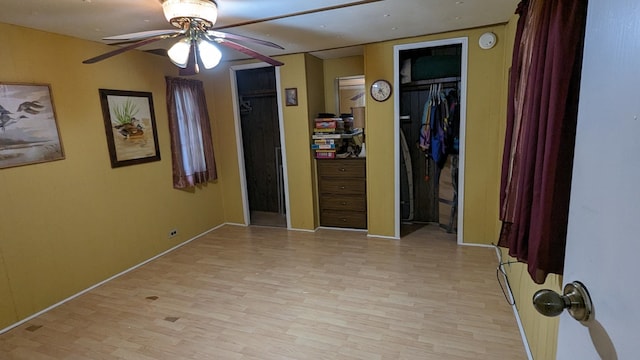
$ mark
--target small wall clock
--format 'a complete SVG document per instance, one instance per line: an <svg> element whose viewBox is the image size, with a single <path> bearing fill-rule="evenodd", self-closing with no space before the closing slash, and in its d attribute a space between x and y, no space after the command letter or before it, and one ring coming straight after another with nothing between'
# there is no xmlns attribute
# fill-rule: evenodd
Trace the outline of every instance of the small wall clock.
<svg viewBox="0 0 640 360"><path fill-rule="evenodd" d="M392 92L392 87L390 83L386 80L380 79L373 82L370 89L370 93L374 100L381 102L387 100L390 96Z"/></svg>

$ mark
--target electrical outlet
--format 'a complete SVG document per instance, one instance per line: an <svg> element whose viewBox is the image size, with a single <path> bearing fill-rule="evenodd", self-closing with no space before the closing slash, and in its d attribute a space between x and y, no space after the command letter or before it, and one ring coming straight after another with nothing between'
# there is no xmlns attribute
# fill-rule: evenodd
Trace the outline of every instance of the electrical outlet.
<svg viewBox="0 0 640 360"><path fill-rule="evenodd" d="M177 229L173 229L171 230L170 230L169 234L169 238L173 238L174 237L178 234L178 230Z"/></svg>

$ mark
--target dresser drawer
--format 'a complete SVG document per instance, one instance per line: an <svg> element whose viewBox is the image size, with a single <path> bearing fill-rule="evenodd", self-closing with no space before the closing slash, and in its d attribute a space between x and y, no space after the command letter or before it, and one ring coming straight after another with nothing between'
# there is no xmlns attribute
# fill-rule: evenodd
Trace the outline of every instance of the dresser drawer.
<svg viewBox="0 0 640 360"><path fill-rule="evenodd" d="M321 209L333 210L350 211L366 211L366 201L365 197L359 195L355 196L351 195L320 195L320 205Z"/></svg>
<svg viewBox="0 0 640 360"><path fill-rule="evenodd" d="M365 229L367 225L366 184L366 163L364 158L346 158L348 159L317 160L318 189L319 195L320 225L328 227L353 228Z"/></svg>
<svg viewBox="0 0 640 360"><path fill-rule="evenodd" d="M366 177L365 162L364 160L352 159L354 160L318 160L318 172L320 176L327 177L345 177L364 178Z"/></svg>
<svg viewBox="0 0 640 360"><path fill-rule="evenodd" d="M321 214L321 220L320 222L321 226L334 227L357 228L367 228L367 219L366 212L346 211L323 210Z"/></svg>
<svg viewBox="0 0 640 360"><path fill-rule="evenodd" d="M362 179L345 178L343 179L329 179L322 177L319 183L319 188L321 196L326 193L333 194L355 194L362 195L366 194L366 182Z"/></svg>

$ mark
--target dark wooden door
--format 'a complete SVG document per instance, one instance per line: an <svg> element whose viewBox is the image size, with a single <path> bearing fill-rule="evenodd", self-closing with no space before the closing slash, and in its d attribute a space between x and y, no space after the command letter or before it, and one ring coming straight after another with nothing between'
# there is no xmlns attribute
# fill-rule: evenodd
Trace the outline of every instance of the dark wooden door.
<svg viewBox="0 0 640 360"><path fill-rule="evenodd" d="M280 134L277 103L275 71L273 67L266 67L257 69L241 70L236 73L239 100L246 175L247 189L250 210L252 214L252 224L255 213L284 213L281 158L280 149Z"/></svg>

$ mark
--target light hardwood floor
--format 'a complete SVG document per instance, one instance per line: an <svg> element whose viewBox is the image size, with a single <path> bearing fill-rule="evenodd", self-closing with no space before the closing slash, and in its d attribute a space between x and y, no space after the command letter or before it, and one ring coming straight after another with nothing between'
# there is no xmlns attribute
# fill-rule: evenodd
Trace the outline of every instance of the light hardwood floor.
<svg viewBox="0 0 640 360"><path fill-rule="evenodd" d="M367 359L527 359L511 308L504 299L495 276L496 256L493 248L457 247L454 236L434 225L422 228L399 241L367 238L365 233L322 229L314 233L290 232L278 228L225 226L165 256L83 295L0 336L0 359Z"/></svg>

